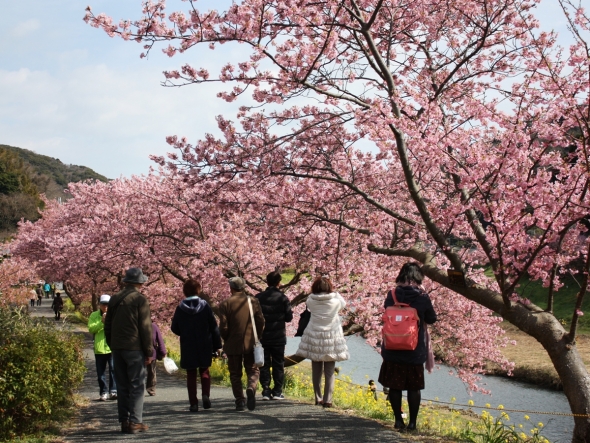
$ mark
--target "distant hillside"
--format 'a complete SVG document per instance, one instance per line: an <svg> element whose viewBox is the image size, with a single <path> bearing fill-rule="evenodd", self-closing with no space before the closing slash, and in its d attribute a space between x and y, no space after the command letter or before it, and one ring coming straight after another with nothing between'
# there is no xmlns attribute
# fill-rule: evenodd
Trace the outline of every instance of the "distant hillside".
<svg viewBox="0 0 590 443"><path fill-rule="evenodd" d="M38 209L43 204L38 195L44 194L50 199L67 199L67 195L63 192L69 183L90 180L108 181L108 179L85 166L71 165L64 164L58 159L43 155L37 154L29 150L0 144L0 241L15 232L18 221L22 218L33 221L39 218Z"/></svg>

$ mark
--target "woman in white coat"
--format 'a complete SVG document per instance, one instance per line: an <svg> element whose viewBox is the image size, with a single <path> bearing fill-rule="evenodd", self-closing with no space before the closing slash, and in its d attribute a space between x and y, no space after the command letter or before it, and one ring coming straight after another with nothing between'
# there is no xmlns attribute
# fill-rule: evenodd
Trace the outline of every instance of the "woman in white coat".
<svg viewBox="0 0 590 443"><path fill-rule="evenodd" d="M349 354L338 313L345 307L346 303L340 294L333 291L333 285L327 277L319 277L313 282L312 291L307 300L307 307L311 314L309 323L303 333L296 355L310 359L312 363L312 378L315 396L315 404L325 407L332 407L332 401L335 379L335 362L349 359ZM321 388L322 373L325 377L325 383L323 395Z"/></svg>

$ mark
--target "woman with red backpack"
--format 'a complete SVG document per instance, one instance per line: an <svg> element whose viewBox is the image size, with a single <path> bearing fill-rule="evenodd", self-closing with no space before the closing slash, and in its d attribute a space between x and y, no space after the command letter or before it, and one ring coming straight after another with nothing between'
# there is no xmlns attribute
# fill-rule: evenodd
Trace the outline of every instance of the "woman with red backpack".
<svg viewBox="0 0 590 443"><path fill-rule="evenodd" d="M385 387L389 388L389 398L395 417L395 429L402 429L415 430L421 399L421 390L425 388L424 379L424 366L431 352L426 324L434 324L438 318L428 295L421 286L424 277L419 264L410 262L403 265L396 279L397 287L392 291L388 292L384 305L386 309L391 306L405 304L416 310L419 318L418 339L415 349L411 350L405 350L387 349L383 343L381 352L383 360L378 381ZM402 393L405 389L407 393L410 419L406 428L402 415Z"/></svg>

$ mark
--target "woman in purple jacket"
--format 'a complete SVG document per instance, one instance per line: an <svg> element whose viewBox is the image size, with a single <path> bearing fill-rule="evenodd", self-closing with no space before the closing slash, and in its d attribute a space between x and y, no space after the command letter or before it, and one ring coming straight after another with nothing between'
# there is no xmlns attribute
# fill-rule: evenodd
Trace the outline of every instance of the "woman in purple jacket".
<svg viewBox="0 0 590 443"><path fill-rule="evenodd" d="M151 364L147 365L147 375L146 390L150 396L156 396L156 384L157 380L156 375L156 361L161 360L166 356L167 352L163 338L159 328L156 323L152 321L152 333L153 351Z"/></svg>

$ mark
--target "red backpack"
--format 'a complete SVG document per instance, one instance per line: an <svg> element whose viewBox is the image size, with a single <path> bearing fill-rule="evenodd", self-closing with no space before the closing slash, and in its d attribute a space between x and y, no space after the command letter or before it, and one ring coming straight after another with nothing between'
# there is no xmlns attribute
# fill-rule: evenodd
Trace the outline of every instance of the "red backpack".
<svg viewBox="0 0 590 443"><path fill-rule="evenodd" d="M386 308L382 318L383 322L382 337L385 350L415 350L418 344L419 326L420 320L416 309L409 306L409 304L398 302L395 296L395 290L391 289L391 293L394 301L394 305Z"/></svg>

